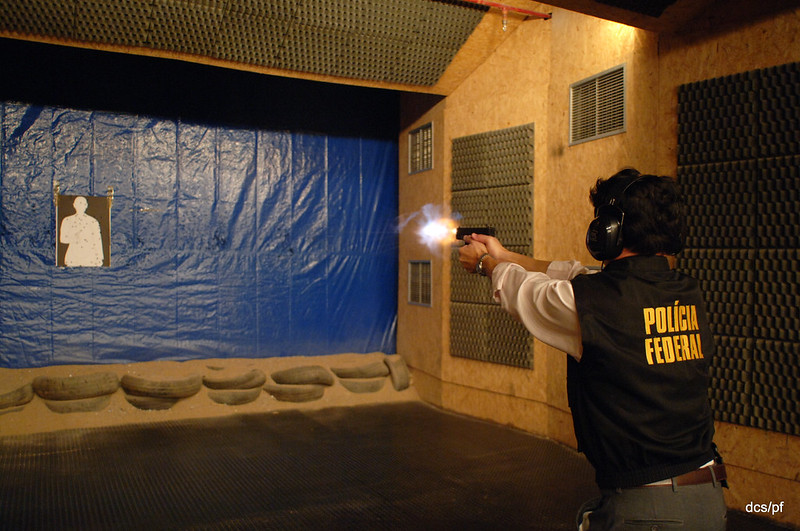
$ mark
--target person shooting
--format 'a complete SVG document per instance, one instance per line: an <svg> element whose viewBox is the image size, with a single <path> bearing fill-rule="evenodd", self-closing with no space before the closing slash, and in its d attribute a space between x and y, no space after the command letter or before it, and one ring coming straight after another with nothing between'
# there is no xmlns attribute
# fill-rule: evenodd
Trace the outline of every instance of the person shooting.
<svg viewBox="0 0 800 531"><path fill-rule="evenodd" d="M494 298L536 338L568 354L567 391L579 451L585 454L594 469L601 497L586 502L577 513L579 530L628 529L634 523L654 528L679 521L686 529L724 531L727 511L721 487L727 486L725 468L713 442L714 420L708 399L709 365L715 348L702 293L697 280L673 268L674 258L683 248L686 234L686 208L674 178L643 174L628 168L607 179L599 179L589 193L595 216L586 233L586 244L593 257L602 263L602 269L594 272L577 261L542 261L507 250L495 236L476 234L464 236L465 245L459 249L459 261L466 270L491 278Z"/></svg>

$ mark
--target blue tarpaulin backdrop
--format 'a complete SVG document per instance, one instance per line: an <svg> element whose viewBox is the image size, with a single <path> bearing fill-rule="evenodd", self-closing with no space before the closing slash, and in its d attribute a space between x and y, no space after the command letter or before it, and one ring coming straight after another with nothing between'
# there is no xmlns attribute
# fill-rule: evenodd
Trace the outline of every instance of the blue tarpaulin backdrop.
<svg viewBox="0 0 800 531"><path fill-rule="evenodd" d="M15 368L71 363L120 363L161 359L178 360L212 357L258 357L380 351L394 353L397 297L397 144L388 140L199 125L178 120L8 103L2 104L2 159L0 163L0 234L2 249L0 259L0 365ZM65 195L105 195L112 186L110 268L56 268L55 263L55 224L54 185Z"/></svg>

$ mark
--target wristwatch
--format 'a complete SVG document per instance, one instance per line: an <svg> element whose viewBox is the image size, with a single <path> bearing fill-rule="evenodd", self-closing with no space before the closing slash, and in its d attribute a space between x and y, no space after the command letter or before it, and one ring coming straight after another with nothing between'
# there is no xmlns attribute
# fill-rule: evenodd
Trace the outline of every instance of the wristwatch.
<svg viewBox="0 0 800 531"><path fill-rule="evenodd" d="M482 276L487 276L486 272L483 266L483 263L485 259L489 256L490 256L489 253L484 253L479 259L476 265L475 272Z"/></svg>

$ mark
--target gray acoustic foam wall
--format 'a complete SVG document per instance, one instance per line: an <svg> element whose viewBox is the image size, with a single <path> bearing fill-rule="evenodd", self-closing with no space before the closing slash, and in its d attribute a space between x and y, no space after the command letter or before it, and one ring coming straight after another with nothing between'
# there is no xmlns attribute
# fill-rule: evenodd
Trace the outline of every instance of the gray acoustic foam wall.
<svg viewBox="0 0 800 531"><path fill-rule="evenodd" d="M71 41L146 48L232 61L243 64L349 78L427 86L434 85L487 11L488 7L452 0L54 0L3 0L0 4L0 31L29 36L50 37Z"/></svg>
<svg viewBox="0 0 800 531"><path fill-rule="evenodd" d="M679 261L679 267L698 277L705 292L718 350L712 365L711 400L718 420L800 436L800 259L800 94L800 62L692 83L679 87L678 177L689 204L689 229L686 248Z"/></svg>
<svg viewBox="0 0 800 531"><path fill-rule="evenodd" d="M528 255L532 254L532 205L534 150L534 125L530 124L501 130L457 138L452 142L452 209L461 226L494 226L498 237L509 249ZM456 250L451 260L451 355L514 366L533 368L532 338L525 328L513 319L492 299L490 280L467 272L460 265Z"/></svg>

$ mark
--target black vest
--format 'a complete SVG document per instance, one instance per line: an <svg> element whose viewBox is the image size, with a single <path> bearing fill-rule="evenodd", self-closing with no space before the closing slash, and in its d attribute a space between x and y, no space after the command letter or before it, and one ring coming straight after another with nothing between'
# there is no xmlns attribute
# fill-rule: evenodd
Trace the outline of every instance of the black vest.
<svg viewBox="0 0 800 531"><path fill-rule="evenodd" d="M695 279L670 269L664 257L633 256L611 262L601 273L577 276L572 282L580 321L583 349L580 363L568 356L568 394L579 451L583 452L596 470L596 481L601 488L631 487L673 477L690 471L713 459L713 418L708 399L708 369L714 347L701 292Z"/></svg>

